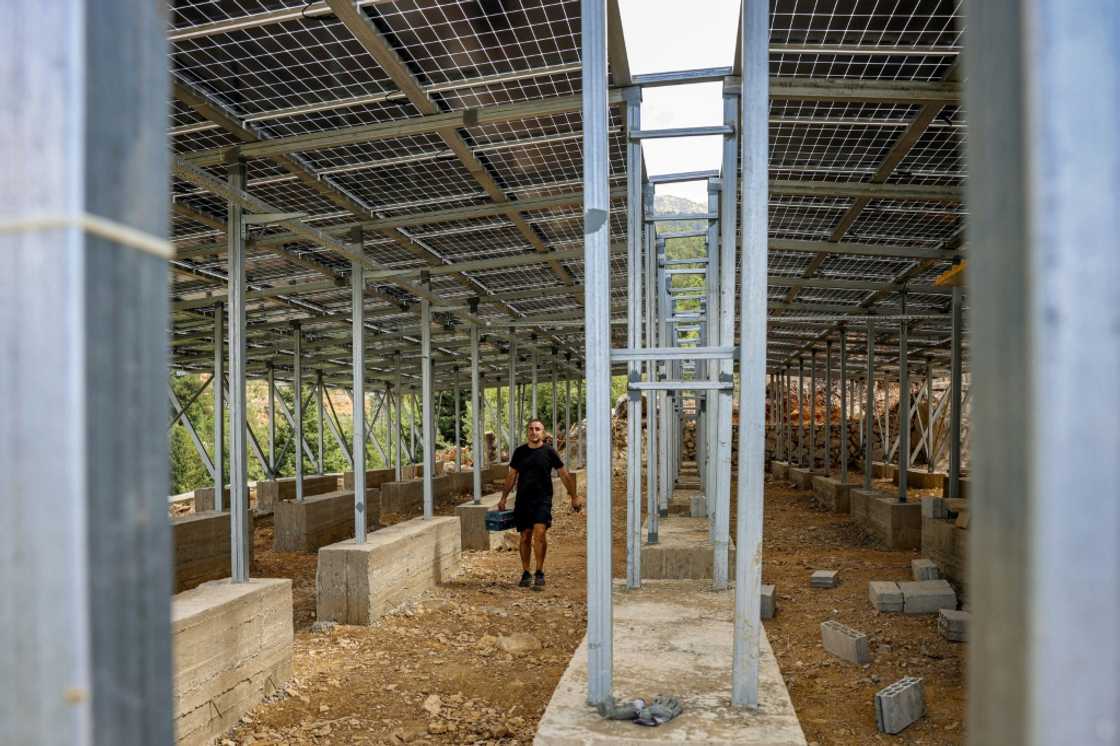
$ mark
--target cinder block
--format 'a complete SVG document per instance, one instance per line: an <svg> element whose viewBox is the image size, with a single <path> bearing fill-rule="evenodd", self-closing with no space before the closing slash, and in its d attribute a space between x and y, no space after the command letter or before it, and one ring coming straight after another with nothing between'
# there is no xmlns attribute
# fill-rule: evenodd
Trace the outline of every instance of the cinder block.
<svg viewBox="0 0 1120 746"><path fill-rule="evenodd" d="M697 517L702 518L707 517L707 502L705 494L693 494L690 499L690 517Z"/></svg>
<svg viewBox="0 0 1120 746"><path fill-rule="evenodd" d="M947 518L946 504L943 498L932 497L922 499L922 518L929 518L942 519Z"/></svg>
<svg viewBox="0 0 1120 746"><path fill-rule="evenodd" d="M761 588L760 605L761 611L760 615L762 619L772 619L776 614L777 609L776 602L776 585L762 585Z"/></svg>
<svg viewBox="0 0 1120 746"><path fill-rule="evenodd" d="M925 558L911 560L912 575L915 581L935 580L940 579L940 573L938 567L932 560Z"/></svg>
<svg viewBox="0 0 1120 746"><path fill-rule="evenodd" d="M907 614L917 614L936 613L941 609L957 609L957 600L955 592L950 584L944 579L909 582L902 582L898 584L903 596L904 604L903 611Z"/></svg>
<svg viewBox="0 0 1120 746"><path fill-rule="evenodd" d="M835 588L839 583L839 575L837 570L817 570L812 573L810 580L811 587L826 588Z"/></svg>
<svg viewBox="0 0 1120 746"><path fill-rule="evenodd" d="M939 634L947 640L955 642L967 642L970 615L968 611L948 609L939 610L938 627Z"/></svg>
<svg viewBox="0 0 1120 746"><path fill-rule="evenodd" d="M780 481L784 481L788 479L789 463L786 461L775 461L777 460L771 462L771 473L774 479Z"/></svg>
<svg viewBox="0 0 1120 746"><path fill-rule="evenodd" d="M903 612L904 600L903 595L898 583L891 581L870 581L869 586L869 599L873 607L881 612Z"/></svg>
<svg viewBox="0 0 1120 746"><path fill-rule="evenodd" d="M876 693L875 700L876 722L880 731L892 735L899 733L924 715L925 711L924 697L921 679L910 677L905 677Z"/></svg>
<svg viewBox="0 0 1120 746"><path fill-rule="evenodd" d="M825 650L833 655L853 663L860 665L870 662L871 658L867 636L863 633L846 626L835 620L829 620L821 624L821 631L822 643Z"/></svg>

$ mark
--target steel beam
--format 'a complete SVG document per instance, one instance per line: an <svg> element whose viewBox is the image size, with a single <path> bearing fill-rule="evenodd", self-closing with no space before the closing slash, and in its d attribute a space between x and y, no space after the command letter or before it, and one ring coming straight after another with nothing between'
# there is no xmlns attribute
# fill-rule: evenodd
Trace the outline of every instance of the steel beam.
<svg viewBox="0 0 1120 746"><path fill-rule="evenodd" d="M641 348L641 274L640 267L642 240L642 189L643 163L640 143L630 138L626 146L627 168L627 341L629 349ZM633 589L641 586L640 556L641 552L641 437L642 431L641 414L642 404L640 392L632 391L628 393L627 410L627 587ZM627 132L632 134L641 128L641 89L634 87L625 90ZM628 379L631 384L640 382L640 362L635 359L628 361Z"/></svg>
<svg viewBox="0 0 1120 746"><path fill-rule="evenodd" d="M849 398L847 372L848 357L847 348L847 327L846 323L841 323L839 328L840 340L840 407L841 411L839 441L840 477L840 483L847 486L848 480L850 453L850 442L848 426L848 402Z"/></svg>
<svg viewBox="0 0 1120 746"><path fill-rule="evenodd" d="M293 374L294 410L295 472L296 500L301 503L304 499L303 488L303 460L304 453L303 418L302 373L302 331L297 321L293 326Z"/></svg>

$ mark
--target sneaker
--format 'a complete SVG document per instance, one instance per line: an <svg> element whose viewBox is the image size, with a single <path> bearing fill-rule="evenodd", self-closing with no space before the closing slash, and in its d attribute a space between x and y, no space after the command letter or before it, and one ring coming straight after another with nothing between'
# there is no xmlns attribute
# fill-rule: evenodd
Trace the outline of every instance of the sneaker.
<svg viewBox="0 0 1120 746"><path fill-rule="evenodd" d="M537 571L534 576L532 590L537 591L541 591L544 589L545 583L544 573L541 571Z"/></svg>
<svg viewBox="0 0 1120 746"><path fill-rule="evenodd" d="M529 571L524 571L518 584L520 588L521 587L530 587L532 581L532 577Z"/></svg>

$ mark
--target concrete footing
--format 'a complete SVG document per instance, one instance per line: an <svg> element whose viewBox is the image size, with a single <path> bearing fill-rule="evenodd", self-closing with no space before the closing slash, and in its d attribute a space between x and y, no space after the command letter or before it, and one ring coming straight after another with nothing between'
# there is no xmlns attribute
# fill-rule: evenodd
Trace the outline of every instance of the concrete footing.
<svg viewBox="0 0 1120 746"><path fill-rule="evenodd" d="M383 483L395 480L395 469L387 469L367 470L365 474L365 485L366 489L379 488ZM345 491L352 491L354 488L354 472L350 471L342 473L341 485L341 489ZM413 467L409 467L407 471L411 472Z"/></svg>
<svg viewBox="0 0 1120 746"><path fill-rule="evenodd" d="M850 513L849 491L852 483L845 483L834 477L823 475L812 477L812 487L816 501L822 507L832 512L841 513Z"/></svg>
<svg viewBox="0 0 1120 746"><path fill-rule="evenodd" d="M948 477L944 473L909 470L907 482L909 488L921 490L944 489L945 481ZM897 485L899 481L897 468L895 468L891 478L893 483Z"/></svg>
<svg viewBox="0 0 1120 746"><path fill-rule="evenodd" d="M488 551L495 548L495 537L500 539L501 532L491 533L486 526L486 514L497 509L497 505L501 496L499 491L481 496L479 504L475 504L472 499L456 507L456 515L460 522L461 550ZM515 502L515 495L511 494L507 502L507 509L512 508Z"/></svg>
<svg viewBox="0 0 1120 746"><path fill-rule="evenodd" d="M257 501L255 511L259 515L269 515L273 513L276 503L285 500L294 500L296 496L296 481L294 477L272 480L258 481L256 488ZM303 479L303 493L305 497L337 491L339 487L339 474L328 474L324 475L306 475Z"/></svg>
<svg viewBox="0 0 1120 746"><path fill-rule="evenodd" d="M613 653L614 692L621 699L667 692L679 697L684 708L681 716L657 728L644 728L633 723L603 720L587 703L587 639L581 643L557 687L541 721L534 742L537 746L577 746L691 742L716 745L777 746L804 746L806 741L764 630L760 634L759 709L751 710L732 707L730 699L731 675L730 647L733 634L733 593L713 593L706 584L687 581L649 581L638 592L627 592L621 583L614 584Z"/></svg>
<svg viewBox="0 0 1120 746"><path fill-rule="evenodd" d="M316 552L321 547L334 543L354 534L354 491L334 492L306 497L304 501L286 500L275 505L273 549L278 552ZM366 530L371 530L377 526L380 518L380 491L375 488L366 490Z"/></svg>
<svg viewBox="0 0 1120 746"><path fill-rule="evenodd" d="M215 492L213 486L194 489L194 511L199 513L204 512L210 512L215 510L214 496ZM223 490L223 504L228 510L229 502L230 489L227 485Z"/></svg>
<svg viewBox="0 0 1120 746"><path fill-rule="evenodd" d="M790 465L788 461L779 461L775 460L771 462L770 468L771 474L775 480L782 481L788 481Z"/></svg>
<svg viewBox="0 0 1120 746"><path fill-rule="evenodd" d="M817 472L807 467L790 466L788 470L788 479L793 485L795 489L804 490L808 490L812 489L812 481Z"/></svg>
<svg viewBox="0 0 1120 746"><path fill-rule="evenodd" d="M853 521L880 540L889 550L916 549L921 546L922 532L921 503L916 499L901 504L894 495L877 491L861 490L849 490L850 514Z"/></svg>
<svg viewBox="0 0 1120 746"><path fill-rule="evenodd" d="M958 480L958 499L968 499L970 488L970 479L963 477ZM942 493L944 497L949 498L950 478L946 475L943 482L942 489Z"/></svg>
<svg viewBox="0 0 1120 746"><path fill-rule="evenodd" d="M968 533L966 529L957 527L954 520L924 517L921 526L921 552L935 563L942 576L961 586L967 594L967 567Z"/></svg>
<svg viewBox="0 0 1120 746"><path fill-rule="evenodd" d="M194 587L204 582L229 577L231 573L230 556L231 547L230 534L230 512L209 511L178 516L171 519L174 571L173 592L178 593ZM249 534L252 535L252 513L249 517ZM252 542L249 543L250 561L252 554Z"/></svg>
<svg viewBox="0 0 1120 746"><path fill-rule="evenodd" d="M390 513L407 516L419 514L423 511L423 479L416 479L406 481L381 483L381 514ZM473 488L473 475L469 472L461 472L432 478L433 501L471 492Z"/></svg>
<svg viewBox="0 0 1120 746"><path fill-rule="evenodd" d="M280 689L292 674L293 629L291 579L255 579L235 585L227 579L207 583L173 597L171 610L173 662L173 712L176 742L180 746L210 745L265 697Z"/></svg>
<svg viewBox="0 0 1120 746"><path fill-rule="evenodd" d="M661 520L659 526L658 543L653 545L643 544L641 551L641 578L646 579L711 579L714 562L714 548L709 539L709 524L708 519L677 515ZM728 564L729 581L734 579L735 551L734 542L730 540ZM643 523L642 536L647 536L648 525Z"/></svg>
<svg viewBox="0 0 1120 746"><path fill-rule="evenodd" d="M896 581L869 581L869 599L873 608L882 613L894 613L903 611L904 601L902 592Z"/></svg>
<svg viewBox="0 0 1120 746"><path fill-rule="evenodd" d="M351 539L320 548L316 581L317 597L317 620L356 625L368 625L393 608L417 596L454 575L459 569L461 554L459 518L454 517L438 517L428 520L417 518L389 526L367 535L364 543L358 544Z"/></svg>
<svg viewBox="0 0 1120 746"><path fill-rule="evenodd" d="M966 642L968 638L968 629L970 618L970 613L962 610L939 609L938 626L939 633L944 639L954 642Z"/></svg>

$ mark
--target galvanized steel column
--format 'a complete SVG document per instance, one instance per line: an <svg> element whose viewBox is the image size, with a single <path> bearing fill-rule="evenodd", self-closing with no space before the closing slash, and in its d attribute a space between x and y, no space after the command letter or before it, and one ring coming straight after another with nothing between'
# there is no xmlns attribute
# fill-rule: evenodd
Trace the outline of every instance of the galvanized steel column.
<svg viewBox="0 0 1120 746"><path fill-rule="evenodd" d="M724 135L721 168L720 195L719 312L718 321L720 346L731 348L735 346L737 225L738 221L739 97L738 84L725 80L723 94L724 125L732 128L733 133ZM713 589L720 590L727 589L729 552L733 394L732 389L720 389L717 396L716 503L713 544L714 557L713 574ZM731 357L723 357L718 362L719 381L729 384L733 382L734 361ZM710 274L716 270L709 265Z"/></svg>
<svg viewBox="0 0 1120 746"><path fill-rule="evenodd" d="M798 411L798 436L797 459L798 466L803 467L806 465L807 450L805 446L804 389L804 360L800 355L798 358L798 382L797 389Z"/></svg>
<svg viewBox="0 0 1120 746"><path fill-rule="evenodd" d="M267 469L270 476L275 476L278 470L275 451L276 432L275 409L276 405L275 372L273 363L270 361L266 364L268 393L267 431L268 443L268 462Z"/></svg>
<svg viewBox="0 0 1120 746"><path fill-rule="evenodd" d="M640 268L643 233L642 192L643 181L641 145L639 140L627 139L627 348L635 349L641 348L641 273ZM627 390L627 586L634 589L640 587L641 519L642 484L641 473L641 391ZM628 134L640 131L641 89L637 87L626 88L623 94L626 105L626 128ZM640 363L632 360L628 365L628 384L634 384L641 380Z"/></svg>
<svg viewBox="0 0 1120 746"><path fill-rule="evenodd" d="M962 287L954 286L952 292L952 312L950 394L949 463L949 487L948 496L954 499L959 498L959 487L961 460L961 418L963 305L962 300Z"/></svg>
<svg viewBox="0 0 1120 746"><path fill-rule="evenodd" d="M609 115L607 77L607 24L605 0L581 0L582 102L584 177L585 300L586 364L588 386L587 541L588 563L587 581L588 621L588 700L592 705L607 701L612 695L611 505L610 296L609 146L608 139Z"/></svg>
<svg viewBox="0 0 1120 746"><path fill-rule="evenodd" d="M768 3L757 0L743 3L741 34L742 112L739 129L742 133L742 244L740 310L740 412L736 538L735 626L732 668L732 703L737 706L758 707L758 671L761 627L760 612L765 431L765 372L767 353L768 129L769 94Z"/></svg>
<svg viewBox="0 0 1120 746"><path fill-rule="evenodd" d="M250 540L248 502L246 433L247 425L246 411L245 340L245 268L244 264L245 232L242 207L231 202L227 209L229 330L230 458L230 481L231 577L235 583L248 581ZM239 161L228 168L229 185L235 192L245 188L245 164Z"/></svg>
<svg viewBox="0 0 1120 746"><path fill-rule="evenodd" d="M720 182L718 178L709 178L707 182L708 213L718 216L709 223L706 238L707 263L705 277L705 319L706 345L715 347L720 345L720 332L718 320L720 304L719 281L719 200ZM715 389L704 392L707 404L705 412L705 500L706 512L709 519L709 539L714 541L717 487L718 421L718 393ZM706 368L707 378L713 383L719 380L719 361L709 361Z"/></svg>
<svg viewBox="0 0 1120 746"><path fill-rule="evenodd" d="M393 423L393 438L396 452L395 473L395 481L401 481L403 477L403 439L401 434L405 394L402 384L401 356L398 350L395 356L395 371L394 388L396 396L396 405Z"/></svg>
<svg viewBox="0 0 1120 746"><path fill-rule="evenodd" d="M173 743L170 639L171 547L168 516L167 368L168 332L168 195L166 6L161 3L17 0L4 3L5 26L0 35L0 88L3 92L0 193L0 320L0 523L6 531L0 553L0 743L51 746ZM112 239L85 226L98 219ZM219 465L216 501L222 496ZM220 375L211 384L220 393Z"/></svg>
<svg viewBox="0 0 1120 746"><path fill-rule="evenodd" d="M811 351L810 389L809 396L810 419L809 430L809 469L811 473L816 470L816 438L817 420L816 416L817 384L817 351L814 347Z"/></svg>
<svg viewBox="0 0 1120 746"><path fill-rule="evenodd" d="M472 321L470 330L471 380L471 429L473 502L479 505L482 492L481 471L485 448L485 435L481 408L480 385L480 331L478 323ZM469 304L471 315L477 318L478 298L471 298Z"/></svg>
<svg viewBox="0 0 1120 746"><path fill-rule="evenodd" d="M825 433L824 437L825 459L825 472L827 476L831 476L833 463L832 459L831 442L832 432L831 409L832 385L832 339L827 339L826 344L826 380L824 402Z"/></svg>
<svg viewBox="0 0 1120 746"><path fill-rule="evenodd" d="M366 506L365 501L366 455L364 431L364 400L365 388L364 373L365 363L364 336L364 267L361 262L351 261L352 368L352 383L354 396L352 426L352 462L354 477L354 530L355 542L359 544L366 543ZM399 361L398 357L398 384L399 380ZM398 458L398 479L400 462ZM359 239L358 246L362 245Z"/></svg>
<svg viewBox="0 0 1120 746"><path fill-rule="evenodd" d="M927 464L927 472L931 474L934 470L933 435L934 435L933 426L934 409L933 402L933 368L932 357L926 356L926 381L927 423L925 445Z"/></svg>
<svg viewBox="0 0 1120 746"><path fill-rule="evenodd" d="M839 325L840 341L840 407L841 411L839 439L840 478L842 485L847 485L848 481L850 449L850 442L848 426L848 399L847 362L847 326L844 322Z"/></svg>
<svg viewBox="0 0 1120 746"><path fill-rule="evenodd" d="M224 392L225 342L224 319L224 307L222 303L216 303L214 307L214 343L213 376L211 387L213 397L214 431L213 459L214 465L214 510L223 512L225 499L224 491L225 477L225 440L224 429L225 413Z"/></svg>
<svg viewBox="0 0 1120 746"><path fill-rule="evenodd" d="M538 406L538 356L537 339L536 334L531 334L531 341L533 346L531 350L531 417L535 419L539 417Z"/></svg>
<svg viewBox="0 0 1120 746"><path fill-rule="evenodd" d="M659 474L657 452L658 434L657 391L645 391L646 429L647 544L657 544L659 540L658 480ZM645 329L647 347L657 347L657 322L656 239L655 223L643 221L644 230L643 243L645 253L644 257ZM654 187L648 183L643 186L643 216L654 215ZM657 361L650 360L645 363L647 382L655 382L658 378Z"/></svg>
<svg viewBox="0 0 1120 746"><path fill-rule="evenodd" d="M900 388L899 401L898 480L898 502L906 502L908 489L910 417L910 394L908 360L908 322L902 319L899 325L899 384ZM903 290L900 294L900 315L906 316L906 294Z"/></svg>
<svg viewBox="0 0 1120 746"><path fill-rule="evenodd" d="M320 476L325 473L324 429L324 390L323 375L321 370L316 370L317 427L318 444L317 453L317 472ZM389 403L387 397L385 402Z"/></svg>
<svg viewBox="0 0 1120 746"><path fill-rule="evenodd" d="M558 423L558 403L557 392L559 360L559 352L557 347L552 347L552 354L551 379L550 383L551 417L549 427L554 439L554 448L558 443L559 432Z"/></svg>
<svg viewBox="0 0 1120 746"><path fill-rule="evenodd" d="M969 633L969 739L972 744L1105 744L1120 741L1120 541L1120 503L1117 499L1116 467L1120 446L1120 251L1120 129L1120 4L1113 2L974 2L966 4L968 33L965 101L968 117L969 284L971 288L972 438L968 587L973 621Z"/></svg>
<svg viewBox="0 0 1120 746"><path fill-rule="evenodd" d="M462 472L460 420L461 416L459 377L459 370L457 366L453 371L454 378L453 385L454 413L454 437L455 459L455 469L458 474Z"/></svg>
<svg viewBox="0 0 1120 746"><path fill-rule="evenodd" d="M433 417L433 395L431 340L431 312L430 301L425 297L420 300L421 360L421 411L422 421L421 425L423 480L423 518L429 521L433 516L433 489L434 465L433 461L435 447ZM421 273L422 285L426 291L430 291L430 284L425 273Z"/></svg>
<svg viewBox="0 0 1120 746"><path fill-rule="evenodd" d="M873 472L873 435L875 408L874 363L875 350L874 345L875 332L873 320L868 319L866 333L867 337L866 348L866 408L864 420L864 473L863 488L867 490L872 490Z"/></svg>
<svg viewBox="0 0 1120 746"><path fill-rule="evenodd" d="M293 322L293 344L294 348L293 359L294 420L295 460L295 478L296 500L302 502L304 498L303 489L303 408L302 385L302 331L299 322Z"/></svg>
<svg viewBox="0 0 1120 746"><path fill-rule="evenodd" d="M509 370L509 456L511 460L518 441L519 429L517 422L517 335L517 328L509 327L509 353L510 357Z"/></svg>

